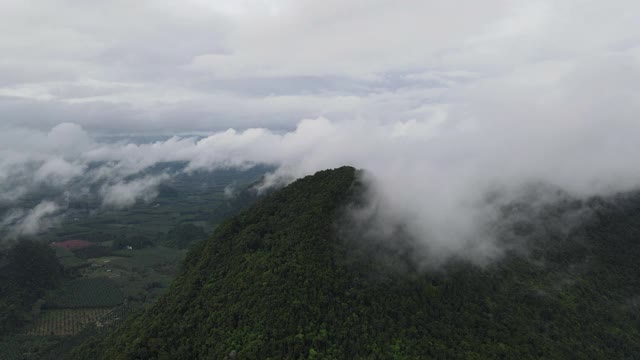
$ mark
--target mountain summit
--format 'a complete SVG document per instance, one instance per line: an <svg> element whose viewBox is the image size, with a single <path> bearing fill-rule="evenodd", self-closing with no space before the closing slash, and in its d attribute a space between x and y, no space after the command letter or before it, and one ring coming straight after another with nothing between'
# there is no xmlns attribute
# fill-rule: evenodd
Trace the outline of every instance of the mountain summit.
<svg viewBox="0 0 640 360"><path fill-rule="evenodd" d="M638 315L640 271L634 261L640 253L634 234L640 233L640 206L609 210L580 232L580 241L568 239L561 246L549 247L545 264L515 255L485 268L462 263L451 264L446 270L427 273L390 270L378 265L366 248L341 238L336 230L336 221L347 203L359 190L355 168L342 167L302 178L261 200L252 207L220 225L211 238L196 245L185 259L181 272L165 295L156 303L128 321L108 336L90 341L74 351L72 357L79 359L203 359L360 358L535 359L539 358L570 359L631 359L640 354L640 319Z"/></svg>

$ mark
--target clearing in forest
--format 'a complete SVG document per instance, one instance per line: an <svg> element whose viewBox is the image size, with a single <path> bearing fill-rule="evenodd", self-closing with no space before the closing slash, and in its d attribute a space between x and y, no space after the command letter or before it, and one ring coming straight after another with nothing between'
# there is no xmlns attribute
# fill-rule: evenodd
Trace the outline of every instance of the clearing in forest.
<svg viewBox="0 0 640 360"><path fill-rule="evenodd" d="M47 336L52 335L61 336L74 335L90 324L96 324L98 320L112 311L112 308L85 308L81 309L58 309L44 310L39 318L30 326L26 330L25 335Z"/></svg>

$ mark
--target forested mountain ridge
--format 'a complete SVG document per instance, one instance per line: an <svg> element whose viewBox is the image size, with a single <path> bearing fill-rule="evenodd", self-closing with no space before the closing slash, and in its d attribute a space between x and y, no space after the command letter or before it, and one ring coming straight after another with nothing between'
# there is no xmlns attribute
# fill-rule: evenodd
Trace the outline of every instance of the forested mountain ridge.
<svg viewBox="0 0 640 360"><path fill-rule="evenodd" d="M414 273L387 271L375 263L375 256L337 236L335 225L336 216L358 189L355 168L343 167L303 178L257 202L254 206L221 224L210 239L194 245L184 262L183 269L166 294L156 303L105 338L95 339L76 350L71 358L122 359L322 358L545 359L634 359L640 352L640 276L638 235L640 231L640 201L636 199L611 207L602 207L591 222L580 229L575 237L538 243L537 257L545 263L514 255L484 269L460 262L449 264L445 271Z"/></svg>

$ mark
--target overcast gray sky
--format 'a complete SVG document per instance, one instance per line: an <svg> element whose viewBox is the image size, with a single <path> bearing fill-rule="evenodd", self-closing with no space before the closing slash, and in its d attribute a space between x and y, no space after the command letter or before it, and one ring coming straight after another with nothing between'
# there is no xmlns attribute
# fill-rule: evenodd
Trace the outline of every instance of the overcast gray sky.
<svg viewBox="0 0 640 360"><path fill-rule="evenodd" d="M638 17L640 5L635 1L521 1L489 0L481 1L379 0L357 1L266 0L102 1L58 0L37 1L0 0L0 125L48 129L62 122L74 122L90 132L135 132L168 133L254 127L292 129L300 119L322 116L333 119L362 118L392 121L431 118L441 105L458 102L470 86L494 81L531 82L552 87L554 80L586 62L607 64L606 56L638 58Z"/></svg>
<svg viewBox="0 0 640 360"><path fill-rule="evenodd" d="M130 182L128 176L163 161L186 161L190 170L267 163L279 167L271 179L290 179L322 169L349 164L369 171L373 204L382 209L380 233L399 221L435 255L487 259L502 253L487 228L495 218L499 206L486 204L487 192L504 194L498 205L515 200L531 183L546 183L579 198L639 189L640 119L640 1L548 0L537 1L503 0L464 1L392 0L344 1L277 0L89 1L84 0L0 1L0 204L14 204L43 184L71 194L70 184L100 183L105 206L124 206L153 197L156 186L171 176L145 177ZM18 234L38 230L66 207L57 199L46 199L33 209L14 209L0 221L0 229L12 225ZM180 136L148 144L103 142L101 134L163 134Z"/></svg>

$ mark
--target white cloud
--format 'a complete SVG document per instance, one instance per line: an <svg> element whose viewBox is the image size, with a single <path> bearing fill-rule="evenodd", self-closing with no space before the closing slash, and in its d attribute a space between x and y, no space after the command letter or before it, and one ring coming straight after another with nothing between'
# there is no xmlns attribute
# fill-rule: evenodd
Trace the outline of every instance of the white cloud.
<svg viewBox="0 0 640 360"><path fill-rule="evenodd" d="M14 238L24 236L35 235L55 225L60 220L59 215L60 208L56 203L46 200L41 202L33 208L28 210L22 209L15 209L4 215L0 223L0 233L4 233L8 238Z"/></svg>
<svg viewBox="0 0 640 360"><path fill-rule="evenodd" d="M137 200L149 201L157 196L157 186L163 181L168 179L169 175L163 175L159 176L147 176L143 178L129 181L123 181L112 184L104 185L101 190L103 198L102 206L106 207L123 208L135 204Z"/></svg>
<svg viewBox="0 0 640 360"><path fill-rule="evenodd" d="M570 68L599 56L637 53L640 40L634 15L640 6L634 1L550 1L532 2L503 0L442 2L411 0L400 5L393 1L379 0L363 3L336 1L323 2L274 0L270 1L232 2L185 1L178 4L141 0L134 9L122 1L80 5L61 0L36 5L17 1L5 1L0 6L5 18L0 27L0 110L4 123L17 127L50 128L64 121L75 122L90 131L123 132L149 132L204 131L256 127L291 129L300 118L323 116L334 118L370 117L391 121L427 118L419 112L425 104L457 102L466 85L482 80L507 78L536 64L561 63ZM539 81L539 72L524 81Z"/></svg>
<svg viewBox="0 0 640 360"><path fill-rule="evenodd" d="M85 170L84 166L71 163L59 158L52 158L44 163L43 165L38 168L34 175L34 180L41 183L48 182L60 185L64 185L74 178L83 175Z"/></svg>

